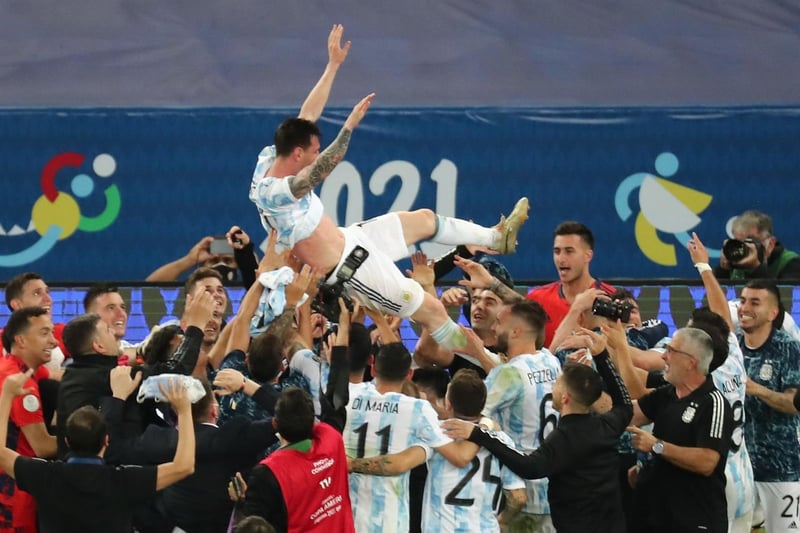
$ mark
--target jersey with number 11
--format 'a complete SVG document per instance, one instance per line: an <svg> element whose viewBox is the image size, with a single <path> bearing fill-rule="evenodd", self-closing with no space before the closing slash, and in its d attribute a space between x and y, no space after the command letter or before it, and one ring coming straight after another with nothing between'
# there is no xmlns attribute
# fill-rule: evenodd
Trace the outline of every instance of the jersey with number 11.
<svg viewBox="0 0 800 533"><path fill-rule="evenodd" d="M560 361L545 348L533 354L524 354L513 357L510 361L493 369L485 379L488 392L484 412L485 416L495 419L514 442L518 450L524 453L529 453L538 448L543 440L558 424L558 414L553 407L552 396L553 386L561 370ZM533 514L550 514L547 498L547 479L526 481L528 501L524 511Z"/></svg>
<svg viewBox="0 0 800 533"><path fill-rule="evenodd" d="M380 394L375 387L369 386L358 389L347 405L347 420L343 435L347 456L358 458L397 453L413 446L422 446L428 458L434 449L452 442L440 429L438 417L429 402L397 393ZM409 473L398 476L380 476L351 473L349 479L351 500L356 529L359 533L376 532L382 533L390 526L392 531L405 532L409 526Z"/></svg>

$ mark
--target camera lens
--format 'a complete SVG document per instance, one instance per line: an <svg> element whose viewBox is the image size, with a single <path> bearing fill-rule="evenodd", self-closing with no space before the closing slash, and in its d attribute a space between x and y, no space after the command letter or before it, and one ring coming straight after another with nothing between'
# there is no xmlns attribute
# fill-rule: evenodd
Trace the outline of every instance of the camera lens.
<svg viewBox="0 0 800 533"><path fill-rule="evenodd" d="M616 302L608 299L596 298L593 303L592 310L593 314L611 319L612 320L620 320L624 323L629 322L631 311L633 307L631 303L627 302Z"/></svg>
<svg viewBox="0 0 800 533"><path fill-rule="evenodd" d="M749 254L749 249L746 242L735 239L730 239L723 245L723 249L722 251L725 257L734 265L746 258Z"/></svg>

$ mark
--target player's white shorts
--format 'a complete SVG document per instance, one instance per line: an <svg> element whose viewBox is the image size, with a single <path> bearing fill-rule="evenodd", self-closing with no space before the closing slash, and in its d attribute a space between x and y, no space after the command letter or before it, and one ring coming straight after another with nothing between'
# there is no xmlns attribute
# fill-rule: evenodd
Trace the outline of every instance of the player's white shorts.
<svg viewBox="0 0 800 533"><path fill-rule="evenodd" d="M370 252L367 258L357 270L350 282L345 283L347 294L373 309L379 309L385 313L402 317L409 317L420 307L424 298L424 290L417 282L403 275L394 262L409 255L399 216L394 212L341 229L345 239L345 245L342 257L338 265L327 279L328 284L334 283L338 271L346 258L358 244Z"/></svg>
<svg viewBox="0 0 800 533"><path fill-rule="evenodd" d="M756 503L753 518L753 525L757 525L763 520L766 531L770 533L797 533L800 529L800 482L757 482L755 483L756 491Z"/></svg>

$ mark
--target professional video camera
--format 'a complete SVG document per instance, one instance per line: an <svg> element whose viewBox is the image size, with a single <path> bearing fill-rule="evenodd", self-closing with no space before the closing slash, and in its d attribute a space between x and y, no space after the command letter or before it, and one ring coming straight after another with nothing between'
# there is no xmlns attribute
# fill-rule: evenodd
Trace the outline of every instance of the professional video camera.
<svg viewBox="0 0 800 533"><path fill-rule="evenodd" d="M353 311L353 301L344 293L344 283L350 281L357 270L370 254L367 250L360 246L356 246L351 252L340 267L336 275L336 281L332 284L325 283L325 279L320 281L319 291L316 299L312 301L311 307L313 311L320 313L324 316L331 322L337 323L339 320L340 308L338 299L342 298L349 311Z"/></svg>
<svg viewBox="0 0 800 533"><path fill-rule="evenodd" d="M765 255L765 250L763 244L759 241L752 238L748 238L743 240L733 239L727 240L723 245L722 252L725 257L734 268L738 267L742 262L754 253L757 254L759 264L763 263Z"/></svg>
<svg viewBox="0 0 800 533"><path fill-rule="evenodd" d="M593 314L611 319L611 320L615 321L619 319L622 323L626 323L630 321L630 317L633 306L630 302L618 302L603 298L596 298L593 303L592 310Z"/></svg>

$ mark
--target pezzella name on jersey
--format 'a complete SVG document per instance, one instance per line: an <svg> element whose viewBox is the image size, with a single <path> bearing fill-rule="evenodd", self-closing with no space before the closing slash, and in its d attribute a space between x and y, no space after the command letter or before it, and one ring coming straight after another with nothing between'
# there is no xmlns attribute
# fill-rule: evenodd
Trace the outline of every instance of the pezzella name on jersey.
<svg viewBox="0 0 800 533"><path fill-rule="evenodd" d="M550 369L543 369L536 371L527 373L530 384L535 384L551 382L556 380L557 374L554 370Z"/></svg>

